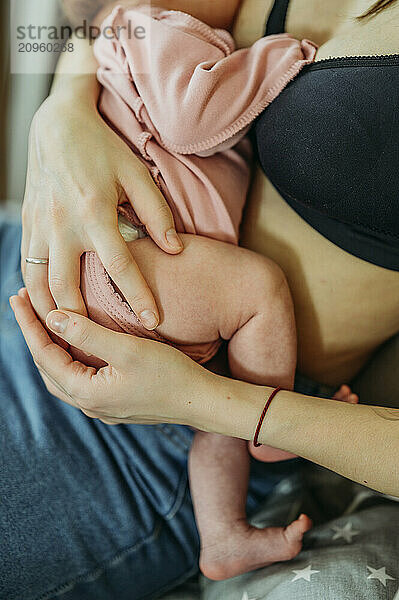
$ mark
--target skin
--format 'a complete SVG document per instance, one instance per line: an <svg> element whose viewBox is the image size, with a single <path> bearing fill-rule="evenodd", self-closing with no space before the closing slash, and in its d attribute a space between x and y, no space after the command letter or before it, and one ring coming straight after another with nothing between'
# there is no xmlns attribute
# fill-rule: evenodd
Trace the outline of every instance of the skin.
<svg viewBox="0 0 399 600"><path fill-rule="evenodd" d="M287 283L282 271L268 259L243 248L201 236L182 234L181 238L184 244L184 252L175 258L163 253L148 237L128 244L129 249L151 287L162 315L162 324L156 329L161 335L177 344L204 344L222 339L228 340L228 358L230 370L234 378L259 384L280 385L286 389L292 389L296 362L296 337L292 301ZM264 343L265 337L270 337L269 345Z"/></svg>
<svg viewBox="0 0 399 600"><path fill-rule="evenodd" d="M72 311L50 313L47 318L49 328L67 342L110 363L98 372L72 360L65 350L51 341L34 312L25 290L11 301L19 323L49 390L63 400L108 423L172 422L192 425L196 428L248 440L252 437L267 394L271 389L225 378L206 371L172 348L108 331ZM300 369L327 382L346 379L340 372L350 359L360 367L369 353L399 328L397 307L388 306L391 295L397 298L397 275L350 257L324 240L293 215L288 214L280 198L272 195L270 183L258 177L255 190L258 200L250 206L245 239L248 246L248 229L253 226L252 245L278 262L287 274L293 291L300 331ZM396 456L399 449L398 411L319 399L283 391L274 398L258 441L304 457L375 489L399 496L399 476ZM35 149L42 140L34 135L30 176L37 181L36 193L42 201L36 205L36 222L46 214L46 228L38 232L45 241L54 224L51 208L55 203L70 220L68 230L75 232L63 242L73 250L72 239L83 216L74 206L86 207L84 233L79 235L75 257L82 246L92 246L85 237L88 223L99 207L102 211L104 190L114 190L116 177L112 165L104 172L85 160L92 151L90 143L84 153L76 152L76 164L71 163L66 152L61 174L74 167L82 177L66 184L60 194L57 177L46 162L35 170ZM93 107L98 89L92 75L66 75L61 64L53 95L41 115L41 126L58 123L61 108L70 110L72 97L79 107L65 122L64 130L54 127L58 135L47 139L50 148L59 137L62 148L69 147L82 129L93 123ZM323 13L321 0L308 0L317 11L313 15L314 36L310 30L307 35L320 43L333 42L332 35L350 2L339 3L335 19ZM34 305L42 319L55 304L46 290L47 273L36 271L27 285ZM372 297L365 307L354 301L366 289L378 290L387 301L383 318ZM262 20L268 5L264 2L254 24L248 11L240 39L249 38ZM108 145L123 158L122 150L99 125L94 133L103 153ZM155 192L139 168L135 184L143 194ZM83 42L81 59L88 72L92 54ZM66 275L70 290L76 288L77 270ZM32 220L25 217L26 240L32 238ZM293 0L299 11L292 10L292 19L304 9L304 0ZM357 331L363 321L373 323L372 332ZM67 328L60 332L60 313L69 316ZM68 306L77 311L80 307L75 294ZM193 1L185 9L191 12L201 4ZM89 211L86 200L85 189L91 190ZM134 407L131 403L130 389L136 389ZM57 305L63 307L67 304L59 293ZM316 254L323 268L319 270L313 258ZM116 223L110 218L108 226L116 231ZM138 165L129 162L129 175ZM119 278L125 280L127 273L123 268ZM389 38L385 33L379 51ZM329 321L341 327L337 333ZM67 138L72 127L76 137ZM44 194L50 183L52 195ZM110 204L115 209L115 191ZM60 165L47 159L57 170ZM113 247L107 237L103 244ZM154 225L153 231L166 231ZM38 300L40 284L44 291ZM132 194L137 202L141 194ZM295 269L301 274L295 279Z"/></svg>
<svg viewBox="0 0 399 600"><path fill-rule="evenodd" d="M96 251L142 322L149 329L154 329L159 322L159 313L153 296L117 228L117 205L128 198L134 201L134 207L155 243L167 253L176 254L182 250L182 244L175 231L171 212L165 200L141 162L133 156L126 145L103 121L96 110L99 88L94 74L96 65L89 44L84 40L75 39L72 65L61 60L51 95L34 117L31 128L29 146L29 166L22 214L23 234L21 253L21 269L35 309L43 322L49 311L57 306L70 309L85 314L85 307L80 291L80 255L91 248ZM25 262L26 256L49 258L49 270L37 270ZM84 64L84 72L70 72ZM79 147L79 153L65 151L72 147ZM69 115L65 121L58 117L63 113ZM96 139L95 150L89 141ZM43 130L49 133L43 137Z"/></svg>
<svg viewBox="0 0 399 600"><path fill-rule="evenodd" d="M127 194L158 245L167 252L180 252L165 245L165 233L172 224L170 213L157 189L136 160L112 131L105 127L93 109L99 87L90 72L96 67L90 48L84 40L75 40L76 50L71 56L64 55L59 67L52 94L36 116L32 127L27 189L23 212L24 232L22 251L22 268L33 305L43 321L49 311L57 306L86 314L79 290L78 257L83 250L95 249L136 313L149 310L158 314L154 298L116 230L115 207L122 195ZM287 277L294 297L299 341L298 369L319 382L335 385L352 379L379 345L399 331L399 312L396 300L399 294L399 274L364 262L340 250L309 227L287 206L262 173L258 169L243 229L243 245L271 258L281 266ZM398 14L398 3L373 18L360 23L353 19L368 7L368 0L344 0L327 4L321 0L292 0L286 27L297 37L307 36L321 44L317 59L333 55L381 53L395 52L397 47L393 17ZM272 1L243 0L233 31L240 45L250 44L261 35ZM180 0L168 3L161 4L189 11L215 25L230 26L239 3L235 0L208 3ZM50 257L49 288L47 273L26 265L24 259L27 254ZM80 152L65 152L65 147L73 146L79 138ZM92 139L97 140L102 153L92 153ZM67 120L59 120L60 111L70 114ZM384 313L381 317L380 297L384 297ZM355 299L367 297L367 302L358 303ZM109 7L96 19L99 23ZM86 132L84 139L80 134L83 128ZM85 156L83 173L81 156ZM137 177L126 177L134 171ZM84 65L84 75L78 70Z"/></svg>
<svg viewBox="0 0 399 600"><path fill-rule="evenodd" d="M24 227L21 254L21 270L34 307L42 321L54 307L70 309L86 315L84 303L79 288L79 257L84 251L95 250L140 320L147 329L154 329L159 323L159 311L152 293L117 229L116 207L126 199L131 201L140 219L157 245L167 253L176 254L182 251L182 244L175 231L171 212L165 200L141 162L133 156L122 140L105 125L95 109L100 89L95 76L97 66L89 41L73 38L74 53L64 53L59 62L51 94L34 117L30 134L28 171L22 217ZM185 10L217 27L230 27L239 4L239 0L173 0L164 3L157 0L152 3L179 10ZM35 269L25 263L26 256L49 257L49 273ZM94 20L93 25L100 25L113 4L109 2ZM78 145L79 153L64 151ZM134 4L134 1L123 0L114 4ZM96 140L98 151L94 151L90 140ZM59 114L68 114L67 118L60 121Z"/></svg>
<svg viewBox="0 0 399 600"><path fill-rule="evenodd" d="M227 351L231 376L237 379L265 385L279 385L287 389L293 389L296 361L296 333L291 296L283 273L276 265L267 259L246 249L196 235L181 234L185 251L175 258L161 251L149 237L128 243L128 247L153 292L162 316L162 322L156 331L167 339L179 344L202 344L223 339L228 340ZM190 488L201 541L200 568L207 577L214 579L225 579L279 560L289 560L301 550L303 534L311 527L311 520L304 515L286 527L259 529L248 524L245 509L250 461L247 443L243 440L210 433L197 432L191 447L189 459ZM265 445L258 448L249 445L249 452L261 460L272 461L290 459L293 455ZM90 317L102 324L110 324L100 318L98 306L93 310L90 302L86 301ZM87 288L82 285L84 300ZM350 401L350 393L348 389L346 401ZM95 360L89 364L100 366Z"/></svg>
<svg viewBox="0 0 399 600"><path fill-rule="evenodd" d="M197 429L247 440L252 439L267 396L273 391L271 387L255 385L217 375L203 368L183 354L170 346L105 329L82 315L68 311L52 311L47 317L46 323L49 329L69 344L110 364L97 371L76 361L58 344L53 342L33 310L27 291L24 287L10 302L34 360L49 391L63 401L82 410L87 416L100 419L107 424L134 423L144 424L163 423L176 423L193 426ZM399 497L399 466L396 458L399 452L399 409L390 409L316 398L282 390L274 399L268 411L268 416L259 433L259 442L296 454L376 490ZM132 405L132 388L135 392Z"/></svg>
<svg viewBox="0 0 399 600"><path fill-rule="evenodd" d="M259 168L256 174L243 228L243 245L273 259L283 270L287 278L293 295L298 333L298 367L301 372L315 380L335 386L352 379L381 344L399 331L399 273L378 267L352 256L325 239L309 226L287 205ZM316 60L334 56L369 54L386 54L398 52L396 23L399 16L399 2L369 21L359 22L352 18L361 14L371 4L367 1L343 0L327 3L322 0L292 0L287 20L287 30L297 38L308 37L320 45ZM235 32L242 45L251 43L262 34L262 27L273 1L259 2L255 0L244 0L236 23ZM359 303L359 297L368 299Z"/></svg>

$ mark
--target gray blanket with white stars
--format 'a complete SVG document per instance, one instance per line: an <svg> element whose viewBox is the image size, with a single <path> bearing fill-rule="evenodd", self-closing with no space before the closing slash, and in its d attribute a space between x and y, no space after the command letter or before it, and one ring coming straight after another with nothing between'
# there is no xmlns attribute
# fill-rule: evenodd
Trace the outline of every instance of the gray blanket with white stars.
<svg viewBox="0 0 399 600"><path fill-rule="evenodd" d="M293 475L279 484L252 521L258 527L286 525L301 512L308 514L314 521L314 528L306 534L302 551L293 561L277 563L250 573L221 582L212 582L203 577L199 581L191 581L185 586L168 594L163 600L399 600L399 502L351 482L329 471L308 463L300 474Z"/></svg>

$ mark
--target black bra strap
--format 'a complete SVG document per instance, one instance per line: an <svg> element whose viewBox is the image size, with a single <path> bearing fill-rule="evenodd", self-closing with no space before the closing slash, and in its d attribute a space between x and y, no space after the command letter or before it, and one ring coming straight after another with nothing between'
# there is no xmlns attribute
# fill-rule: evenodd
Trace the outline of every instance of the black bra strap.
<svg viewBox="0 0 399 600"><path fill-rule="evenodd" d="M283 33L285 32L285 24L289 3L290 0L275 0L267 22L266 28L265 35L269 35Z"/></svg>

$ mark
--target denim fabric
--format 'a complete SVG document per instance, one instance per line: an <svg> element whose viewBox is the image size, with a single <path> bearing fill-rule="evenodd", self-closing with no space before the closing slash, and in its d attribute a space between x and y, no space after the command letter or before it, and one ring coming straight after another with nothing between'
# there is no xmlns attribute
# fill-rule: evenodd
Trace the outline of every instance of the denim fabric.
<svg viewBox="0 0 399 600"><path fill-rule="evenodd" d="M0 225L0 598L8 600L46 600L57 598L64 600L131 600L152 598L183 582L198 571L199 541L187 481L187 456L194 433L189 428L177 425L131 425L111 427L86 417L78 410L63 403L48 393L34 364L9 306L8 298L23 285L20 270L20 226L3 220ZM301 463L300 459L269 465L253 461L247 511L252 513L279 481L289 473L295 473Z"/></svg>

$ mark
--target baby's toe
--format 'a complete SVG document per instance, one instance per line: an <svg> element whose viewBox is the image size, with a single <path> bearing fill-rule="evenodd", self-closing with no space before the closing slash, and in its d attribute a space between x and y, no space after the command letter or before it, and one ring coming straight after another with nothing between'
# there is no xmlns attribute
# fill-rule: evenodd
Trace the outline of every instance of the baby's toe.
<svg viewBox="0 0 399 600"><path fill-rule="evenodd" d="M333 397L333 399L340 401L349 403L353 404L357 404L359 401L359 399L357 395L353 393L351 389L347 384L343 384L336 392Z"/></svg>

